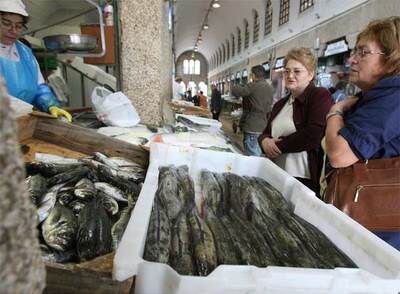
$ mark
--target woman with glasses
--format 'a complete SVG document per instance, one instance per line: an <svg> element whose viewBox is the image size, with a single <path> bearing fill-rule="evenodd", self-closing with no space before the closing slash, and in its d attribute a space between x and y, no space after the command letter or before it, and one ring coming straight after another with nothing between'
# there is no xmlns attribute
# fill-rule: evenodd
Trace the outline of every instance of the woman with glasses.
<svg viewBox="0 0 400 294"><path fill-rule="evenodd" d="M0 10L1 18L0 27L1 31L0 48L0 74L5 80L9 94L26 102L31 104L43 112L50 112L54 117L63 116L69 121L71 121L71 115L64 110L59 108L59 104L53 93L45 82L42 75L38 64L31 50L21 42L18 39L25 30L28 19L28 14L22 1L20 0L0 0Z"/></svg>
<svg viewBox="0 0 400 294"><path fill-rule="evenodd" d="M291 175L295 177L304 184L318 194L319 190L319 179L322 163L322 155L320 151L320 143L324 133L325 127L325 117L333 103L330 93L324 88L315 86L314 81L316 70L316 60L312 51L307 48L292 49L286 56L284 62L284 75L286 88L290 91L289 95L280 100L274 105L266 127L263 133L259 138L259 142L262 149L266 156Z"/></svg>
<svg viewBox="0 0 400 294"><path fill-rule="evenodd" d="M349 59L351 69L349 80L361 89L361 93L354 97L348 98L335 104L326 116L327 126L325 135L327 156L332 167L337 168L342 168L350 166L360 160L400 157L400 17L392 17L385 19L371 22L357 37L356 45ZM377 235L400 250L400 232L392 233L378 231Z"/></svg>

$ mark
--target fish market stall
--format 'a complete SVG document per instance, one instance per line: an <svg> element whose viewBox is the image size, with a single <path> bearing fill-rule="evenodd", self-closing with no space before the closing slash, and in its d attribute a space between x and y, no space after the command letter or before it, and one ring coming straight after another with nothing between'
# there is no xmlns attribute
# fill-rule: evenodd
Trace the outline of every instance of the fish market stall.
<svg viewBox="0 0 400 294"><path fill-rule="evenodd" d="M37 206L38 219L43 258L46 265L47 276L46 293L129 293L133 283L133 278L120 283L112 279L112 264L115 250L129 219L145 176L148 162L148 152L144 149L122 141L99 134L94 130L81 127L54 119L29 115L18 118L19 130L19 141L24 158L28 177L26 181L32 202Z"/></svg>
<svg viewBox="0 0 400 294"><path fill-rule="evenodd" d="M267 159L186 147L177 147L164 144L151 144L150 163L145 182L131 218L114 258L114 275L120 282L135 275L135 293L355 293L397 293L400 288L400 253L337 209L320 201L314 193Z"/></svg>

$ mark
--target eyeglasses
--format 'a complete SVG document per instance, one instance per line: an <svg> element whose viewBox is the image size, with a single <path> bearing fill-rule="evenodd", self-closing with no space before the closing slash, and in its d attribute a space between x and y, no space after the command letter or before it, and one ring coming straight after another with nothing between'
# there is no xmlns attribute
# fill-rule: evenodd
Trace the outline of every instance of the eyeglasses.
<svg viewBox="0 0 400 294"><path fill-rule="evenodd" d="M356 47L351 51L350 56L353 57L353 56L357 57L361 59L366 57L367 55L371 54L386 55L385 53L376 51L369 50L364 48L360 48Z"/></svg>
<svg viewBox="0 0 400 294"><path fill-rule="evenodd" d="M302 73L306 71L307 70L301 69L296 69L292 70L288 69L284 69L283 72L284 75L288 76L292 73L296 76L300 76Z"/></svg>
<svg viewBox="0 0 400 294"><path fill-rule="evenodd" d="M26 25L22 23L14 23L9 20L5 19L2 19L1 22L1 27L7 30L11 30L13 27L17 32L21 32L27 29Z"/></svg>

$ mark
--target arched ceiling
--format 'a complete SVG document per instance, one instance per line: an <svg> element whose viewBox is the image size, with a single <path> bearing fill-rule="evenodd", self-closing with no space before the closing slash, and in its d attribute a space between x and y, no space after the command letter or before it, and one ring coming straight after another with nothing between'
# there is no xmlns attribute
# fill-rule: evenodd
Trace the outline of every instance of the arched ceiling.
<svg viewBox="0 0 400 294"><path fill-rule="evenodd" d="M203 41L199 46L199 52L203 54L209 62L212 56L221 45L226 43L226 39L230 39L233 32L236 40L236 27L239 27L243 31L243 23L245 18L248 20L250 33L252 30L252 20L253 8L258 11L262 27L265 0L219 0L221 7L216 9L212 9L208 17L209 30L202 30ZM193 50L194 45L202 25L203 20L210 5L211 0L177 0L175 4L175 36L174 40L176 57L188 50Z"/></svg>

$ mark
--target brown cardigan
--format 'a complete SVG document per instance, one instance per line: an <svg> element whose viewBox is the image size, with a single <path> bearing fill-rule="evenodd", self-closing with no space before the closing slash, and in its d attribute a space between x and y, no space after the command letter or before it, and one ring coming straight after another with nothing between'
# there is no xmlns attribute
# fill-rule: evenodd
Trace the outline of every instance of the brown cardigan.
<svg viewBox="0 0 400 294"><path fill-rule="evenodd" d="M293 120L297 131L287 136L280 138L283 139L276 144L282 153L291 153L307 151L311 179L316 186L319 187L319 179L322 166L322 155L320 151L319 152L321 139L323 138L326 124L325 118L333 104L330 92L324 88L320 87L316 87L311 82L301 95L295 98L293 106ZM271 114L266 127L259 139L260 146L263 139L267 137L272 138L271 133L271 123L284 106L288 100L288 96L276 102L272 109Z"/></svg>

